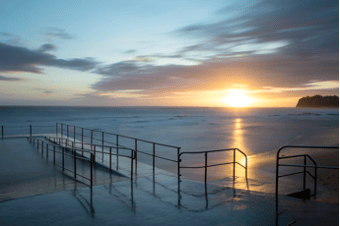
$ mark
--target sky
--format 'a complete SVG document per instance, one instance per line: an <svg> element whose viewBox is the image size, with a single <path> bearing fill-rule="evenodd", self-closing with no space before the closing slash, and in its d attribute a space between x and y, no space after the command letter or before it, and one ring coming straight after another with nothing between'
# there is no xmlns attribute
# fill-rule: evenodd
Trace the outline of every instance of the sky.
<svg viewBox="0 0 340 226"><path fill-rule="evenodd" d="M339 1L301 0L273 0L251 1L246 0L214 1L175 1L141 1L62 0L54 1L0 0L0 105L102 106L190 106L213 107L236 107L235 102L244 103L244 107L294 107L302 96L324 95L339 95Z"/></svg>

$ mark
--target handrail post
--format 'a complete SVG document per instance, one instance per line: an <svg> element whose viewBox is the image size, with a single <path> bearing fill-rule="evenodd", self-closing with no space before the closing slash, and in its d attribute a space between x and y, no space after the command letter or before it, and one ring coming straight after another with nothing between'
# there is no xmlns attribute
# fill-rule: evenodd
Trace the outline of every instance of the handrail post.
<svg viewBox="0 0 340 226"><path fill-rule="evenodd" d="M138 153L137 148L137 139L135 139L135 172L137 175L137 151Z"/></svg>
<svg viewBox="0 0 340 226"><path fill-rule="evenodd" d="M112 147L110 147L110 172L111 174L112 166Z"/></svg>
<svg viewBox="0 0 340 226"><path fill-rule="evenodd" d="M49 149L48 151L48 142L46 145L46 156L48 160Z"/></svg>
<svg viewBox="0 0 340 226"><path fill-rule="evenodd" d="M93 155L94 154L90 153L90 174L91 188L93 185Z"/></svg>
<svg viewBox="0 0 340 226"><path fill-rule="evenodd" d="M55 165L55 146L53 146L54 158L53 159Z"/></svg>
<svg viewBox="0 0 340 226"><path fill-rule="evenodd" d="M76 127L74 125L74 143L76 140Z"/></svg>
<svg viewBox="0 0 340 226"><path fill-rule="evenodd" d="M181 204L180 186L180 175L181 177L180 172L180 148L177 148L177 166L178 182L178 191L177 189L178 197L178 203L177 207L180 208Z"/></svg>
<svg viewBox="0 0 340 226"><path fill-rule="evenodd" d="M104 161L104 132L102 132L102 164Z"/></svg>
<svg viewBox="0 0 340 226"><path fill-rule="evenodd" d="M83 140L83 131L84 129L82 127L82 150L84 148L83 145L84 141ZM83 157L83 154L82 155Z"/></svg>
<svg viewBox="0 0 340 226"><path fill-rule="evenodd" d="M93 130L91 130L91 150L92 152L93 144Z"/></svg>
<svg viewBox="0 0 340 226"><path fill-rule="evenodd" d="M205 152L205 180L204 178L205 182L205 190L207 190L207 152Z"/></svg>
<svg viewBox="0 0 340 226"><path fill-rule="evenodd" d="M74 177L77 178L76 169L76 151L74 151Z"/></svg>
<svg viewBox="0 0 340 226"><path fill-rule="evenodd" d="M155 174L155 143L153 143L153 174Z"/></svg>
<svg viewBox="0 0 340 226"><path fill-rule="evenodd" d="M306 188L306 169L307 159L305 154L304 157L304 165L303 180L303 190L307 189Z"/></svg>
<svg viewBox="0 0 340 226"><path fill-rule="evenodd" d="M32 135L32 125L30 125L30 138Z"/></svg>
<svg viewBox="0 0 340 226"><path fill-rule="evenodd" d="M133 181L133 161L134 155L133 154L133 150L131 150L131 181Z"/></svg>
<svg viewBox="0 0 340 226"><path fill-rule="evenodd" d="M56 137L58 137L58 123L56 123Z"/></svg>
<svg viewBox="0 0 340 226"><path fill-rule="evenodd" d="M119 147L118 140L119 142L118 135L116 135L116 143L117 147L116 150L117 154L116 161L117 159L116 164L116 168L118 171L118 167L119 155L119 149L118 145Z"/></svg>
<svg viewBox="0 0 340 226"><path fill-rule="evenodd" d="M96 157L96 145L94 145L94 154L93 159L95 165Z"/></svg>
<svg viewBox="0 0 340 226"><path fill-rule="evenodd" d="M235 162L236 156L236 151L237 150L233 149L233 180L235 180L235 164L236 160Z"/></svg>
<svg viewBox="0 0 340 226"><path fill-rule="evenodd" d="M180 148L177 148L177 166L178 180L178 185L179 187L180 178L181 174L180 176L180 161L181 163L180 156Z"/></svg>
<svg viewBox="0 0 340 226"><path fill-rule="evenodd" d="M64 173L64 167L65 165L64 160L65 162L64 155L65 150L64 149L66 148L62 148L62 165L63 171Z"/></svg>

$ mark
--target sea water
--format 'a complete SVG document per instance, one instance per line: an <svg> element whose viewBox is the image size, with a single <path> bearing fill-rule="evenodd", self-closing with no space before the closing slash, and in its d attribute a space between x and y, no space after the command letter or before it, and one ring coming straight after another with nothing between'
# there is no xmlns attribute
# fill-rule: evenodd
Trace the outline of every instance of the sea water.
<svg viewBox="0 0 340 226"><path fill-rule="evenodd" d="M249 156L270 151L277 150L281 146L290 144L299 145L338 145L339 123L339 109L291 108L205 108L183 107L176 108L172 107L27 107L1 106L0 111L0 125L4 125L4 135L29 134L28 126L33 125L33 134L50 133L55 133L56 122L118 134L181 147L181 152L203 151L230 148L238 148ZM177 158L177 151L158 148L156 154L173 159ZM177 167L169 161L157 160L158 167L173 171ZM202 157L187 156L189 163L202 165ZM152 164L152 159L148 156L139 155L137 160ZM212 155L209 159L209 163L218 163L222 155ZM152 146L138 146L148 153L152 152ZM325 143L324 137L328 135L337 138Z"/></svg>

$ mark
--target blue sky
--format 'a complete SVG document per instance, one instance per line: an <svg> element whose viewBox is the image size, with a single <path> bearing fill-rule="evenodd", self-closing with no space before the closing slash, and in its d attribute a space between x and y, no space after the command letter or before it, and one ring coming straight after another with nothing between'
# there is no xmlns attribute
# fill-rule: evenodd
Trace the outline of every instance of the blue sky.
<svg viewBox="0 0 340 226"><path fill-rule="evenodd" d="M335 1L280 1L276 0L252 1L104 1L81 0L61 1L13 1L2 1L0 27L0 105L73 105L106 106L228 106L222 100L235 89L242 90L246 95L254 97L253 106L275 107L280 106L294 106L300 97L313 94L338 95L339 67L339 3Z"/></svg>

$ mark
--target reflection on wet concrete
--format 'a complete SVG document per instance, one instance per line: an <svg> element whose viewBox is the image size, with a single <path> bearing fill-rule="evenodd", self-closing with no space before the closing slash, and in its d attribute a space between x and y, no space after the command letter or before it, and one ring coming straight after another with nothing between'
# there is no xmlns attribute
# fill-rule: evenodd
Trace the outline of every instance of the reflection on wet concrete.
<svg viewBox="0 0 340 226"><path fill-rule="evenodd" d="M257 192L248 188L255 185L254 179L245 179L244 174L234 180L230 178L225 179L228 185L196 182L182 178L178 184L177 175L158 169L153 174L152 167L139 162L136 176L133 181L127 180L116 182L113 175L107 174L108 183L84 188L79 182L69 191L63 191L37 196L33 196L0 203L0 217L2 225L83 225L276 225L287 225L292 222L308 225L315 223L329 225L338 225L338 204L318 203L312 200L307 202L284 196L280 197L280 207L276 213L274 194ZM59 182L53 177L49 186ZM64 186L69 178L61 177ZM126 171L128 171L130 162L126 161ZM124 165L122 160L120 167L124 172ZM41 163L46 163L45 157Z"/></svg>
<svg viewBox="0 0 340 226"><path fill-rule="evenodd" d="M65 190L72 190L86 187L88 183L80 178L76 182L73 178L73 176L70 172L62 173L60 167L53 164L53 158L52 151L50 151L48 156L46 150L43 152L30 144L25 137L22 139L6 139L0 140L0 148L1 152L0 165L1 169L0 180L0 202L33 195L45 194ZM103 184L110 183L110 179L108 171L105 167L98 165L94 170L94 184ZM84 174L89 174L88 161L77 160L77 169ZM129 179L112 173L111 181L118 181L127 180ZM65 156L65 165L71 167L74 161L71 156ZM61 155L56 153L56 162L61 162Z"/></svg>
<svg viewBox="0 0 340 226"><path fill-rule="evenodd" d="M178 192L177 178L172 175L154 175L142 176L131 182L130 180L108 184L93 186L92 190L88 187L31 197L0 203L0 218L6 223L2 225L21 225L24 221L26 225L35 225L42 222L46 225L67 225L71 224L82 225L275 225L276 217L274 195L255 192L239 189L208 184L206 190L204 183L182 180L180 194ZM317 209L318 203L312 202L307 204L290 197L283 197L279 200L284 206L288 203L288 208L280 207L279 225L287 225L292 222L303 223L312 223L317 218L309 215L318 213L317 222L327 222L329 226L337 223L337 218L333 217L337 215L338 205L322 203L322 209ZM331 216L331 221L326 220Z"/></svg>
<svg viewBox="0 0 340 226"><path fill-rule="evenodd" d="M125 194L118 189L116 188L114 183L111 183L107 185L103 185L104 187L108 189L109 193L120 200L125 206L135 212L136 205L134 201L133 190L133 181L130 181L130 188L131 194L130 192L130 197L126 194Z"/></svg>
<svg viewBox="0 0 340 226"><path fill-rule="evenodd" d="M1 152L0 165L1 169L0 180L0 202L27 196L41 194L56 192L58 191L74 189L77 183L79 188L85 187L85 186L65 176L61 173L55 170L54 166L50 164L38 153L36 149L30 146L26 139L5 139L0 141L0 148Z"/></svg>
<svg viewBox="0 0 340 226"><path fill-rule="evenodd" d="M87 213L87 214L93 218L95 217L95 211L93 205L93 188L91 187L89 187L89 194L87 195L81 194L79 190L78 189L74 189L72 192L75 199L76 198L82 206ZM88 198L84 197L87 196L88 196Z"/></svg>

